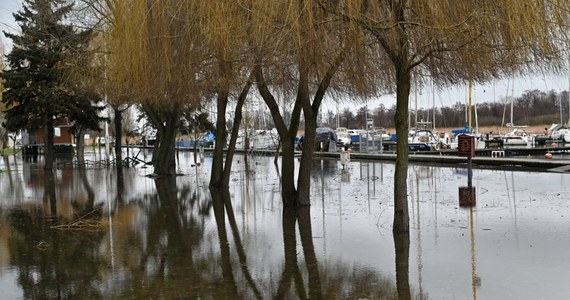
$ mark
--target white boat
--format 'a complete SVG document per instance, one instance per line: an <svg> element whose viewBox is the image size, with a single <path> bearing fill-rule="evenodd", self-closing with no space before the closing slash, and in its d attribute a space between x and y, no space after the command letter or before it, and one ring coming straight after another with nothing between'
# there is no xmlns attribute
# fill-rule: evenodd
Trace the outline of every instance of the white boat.
<svg viewBox="0 0 570 300"><path fill-rule="evenodd" d="M546 130L550 135L553 141L562 141L566 143L570 143L570 128L568 128L562 125L558 124L552 124L551 127Z"/></svg>
<svg viewBox="0 0 570 300"><path fill-rule="evenodd" d="M342 146L351 144L351 135L346 127L338 127L335 131L335 132L337 136L337 144L344 145Z"/></svg>
<svg viewBox="0 0 570 300"><path fill-rule="evenodd" d="M390 141L390 136L387 131L383 128L376 128L372 133L374 137L375 140L389 141Z"/></svg>
<svg viewBox="0 0 570 300"><path fill-rule="evenodd" d="M249 145L248 149L269 150L273 150L277 148L279 141L279 137L275 128L271 130L250 130L248 134L249 138ZM246 136L245 132L241 131L240 132L236 141L236 149L245 149L245 142Z"/></svg>
<svg viewBox="0 0 570 300"><path fill-rule="evenodd" d="M528 145L531 140L531 137L523 128L519 127L515 127L513 126L511 131L506 134L502 137L503 145L510 146L524 146Z"/></svg>
<svg viewBox="0 0 570 300"><path fill-rule="evenodd" d="M568 132L566 132L563 137L563 141L566 143L570 143L570 131Z"/></svg>
<svg viewBox="0 0 570 300"><path fill-rule="evenodd" d="M411 150L415 150L414 145L421 146L422 151L427 147L431 150L438 150L444 146L443 141L439 139L439 137L433 134L430 130L424 129L421 129L410 132L408 143Z"/></svg>

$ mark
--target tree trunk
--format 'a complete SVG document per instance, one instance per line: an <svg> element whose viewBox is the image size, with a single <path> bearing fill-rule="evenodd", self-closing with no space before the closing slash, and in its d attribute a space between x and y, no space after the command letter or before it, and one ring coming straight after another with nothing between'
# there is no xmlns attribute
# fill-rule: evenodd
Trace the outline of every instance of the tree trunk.
<svg viewBox="0 0 570 300"><path fill-rule="evenodd" d="M226 153L226 158L223 171L221 180L219 183L218 187L226 189L229 185L232 164L235 151L237 138L239 131L240 124L242 119L242 108L245 101L245 97L242 99L238 100L235 110L235 114L233 122L232 131L231 131L229 144ZM243 154L247 157L247 153Z"/></svg>
<svg viewBox="0 0 570 300"><path fill-rule="evenodd" d="M95 200L95 193L87 177L85 165L81 164L78 168L79 172L79 175L84 188L87 194L87 200L85 203L85 207L83 213L84 214L94 213L93 212L95 208L94 204Z"/></svg>
<svg viewBox="0 0 570 300"><path fill-rule="evenodd" d="M156 131L154 144L152 146L152 161L153 165L154 165L158 157L159 148L161 139L162 139L162 133L164 130L164 129L161 123L157 127L157 131Z"/></svg>
<svg viewBox="0 0 570 300"><path fill-rule="evenodd" d="M217 98L217 113L216 122L215 141L211 174L209 187L213 189L217 189L222 186L222 182L224 167L224 146L226 139L226 120L227 98L227 94L219 94Z"/></svg>
<svg viewBox="0 0 570 300"><path fill-rule="evenodd" d="M396 112L394 117L397 139L397 154L395 167L394 188L394 201L395 203L393 229L393 233L405 233L409 232L409 217L407 195L408 159L408 134L409 130L408 126L408 103L410 90L411 76L409 68L405 66L396 66L397 94L397 103Z"/></svg>
<svg viewBox="0 0 570 300"><path fill-rule="evenodd" d="M298 205L310 205L310 184L313 161L313 156L315 147L316 131L316 113L312 110L309 92L308 71L302 64L299 68L300 77L297 95L297 100L301 105L305 119L305 128L302 153L297 182L297 197Z"/></svg>
<svg viewBox="0 0 570 300"><path fill-rule="evenodd" d="M315 118L309 118L305 117L305 131L303 141L303 147L297 182L298 189L297 189L299 205L310 205L310 191L311 175L314 161L314 157L316 138L316 133L317 123Z"/></svg>
<svg viewBox="0 0 570 300"><path fill-rule="evenodd" d="M54 127L53 122L50 118L46 123L44 130L44 153L45 161L44 170L48 170L51 171L53 167L54 159L55 156L54 151Z"/></svg>
<svg viewBox="0 0 570 300"><path fill-rule="evenodd" d="M282 141L282 158L281 191L284 207L290 207L297 206L297 190L295 184L295 175L294 142L300 122L300 115L302 109L297 97L291 116L289 127L285 122L280 112L279 106L275 98L265 83L263 72L258 65L254 70L258 90L270 111L281 141Z"/></svg>
<svg viewBox="0 0 570 300"><path fill-rule="evenodd" d="M77 160L80 165L83 165L84 163L85 140L84 138L85 134L85 130L81 128L79 128L76 137L76 144Z"/></svg>
<svg viewBox="0 0 570 300"><path fill-rule="evenodd" d="M286 207L292 207L297 206L297 192L295 184L295 161L294 138L289 137L285 138L282 135L281 139L282 143L282 158L281 173L281 185L283 204Z"/></svg>
<svg viewBox="0 0 570 300"><path fill-rule="evenodd" d="M123 134L122 125L122 111L117 107L113 107L114 115L115 137L115 158L117 163L117 167L120 167L122 164L122 132Z"/></svg>
<svg viewBox="0 0 570 300"><path fill-rule="evenodd" d="M167 114L165 118L165 123L161 135L155 160L153 156L154 173L158 175L175 175L175 140L179 122L180 113L174 111Z"/></svg>

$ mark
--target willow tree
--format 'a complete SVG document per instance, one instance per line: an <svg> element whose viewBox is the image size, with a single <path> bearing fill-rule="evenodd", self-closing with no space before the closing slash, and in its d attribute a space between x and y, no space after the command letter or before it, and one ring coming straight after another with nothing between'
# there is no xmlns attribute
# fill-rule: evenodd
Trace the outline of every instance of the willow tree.
<svg viewBox="0 0 570 300"><path fill-rule="evenodd" d="M132 38L124 35L128 32L125 27L115 29L116 21L123 22L124 4L127 2L117 3L112 0L98 1L100 0L79 0L80 7L77 18L82 18L80 21L97 33L92 42L95 51L94 68L100 70L101 77L99 77L96 85L99 93L105 98L104 105L110 107L113 113L113 117L115 144L115 158L117 162L116 167L122 167L122 157L123 123L124 115L136 102L137 93L133 93L133 86L128 82L123 81L127 76L122 64L117 64L116 54L121 53L122 49ZM108 121L110 117L107 113L104 118ZM120 17L117 20L115 13Z"/></svg>
<svg viewBox="0 0 570 300"><path fill-rule="evenodd" d="M360 36L354 33L352 26L345 26L341 19L327 12L319 5L319 1L306 0L293 1L252 1L250 10L254 12L252 17L251 46L255 61L254 73L258 89L270 111L282 143L282 195L285 206L310 205L310 176L313 163L318 112L326 95L332 96L349 91L360 93L367 93L360 74L350 71L355 69L351 63L360 64L352 59L356 53L361 53L363 43L358 42ZM295 177L294 141L298 131L302 117L304 117L304 145L296 183ZM288 107L282 110L276 94L284 95L286 103L290 103ZM285 120L285 115L290 115L290 120Z"/></svg>
<svg viewBox="0 0 570 300"><path fill-rule="evenodd" d="M158 175L173 175L175 171L175 139L183 110L194 105L201 97L197 96L200 66L204 56L201 43L196 41L200 36L193 26L188 26L187 20L195 19L195 14L189 2L147 0L143 1L123 0L116 0L110 6L114 20L110 42L112 54L109 58L115 69L114 79L117 84L129 87L151 122L157 130L157 147L153 157L154 172Z"/></svg>
<svg viewBox="0 0 570 300"><path fill-rule="evenodd" d="M188 20L189 26L193 26L200 32L201 42L205 52L210 54L208 63L203 65L201 72L203 81L208 83L201 86L204 96L203 101L214 99L216 108L215 139L213 161L210 180L210 189L214 190L227 189L229 185L230 174L237 136L242 116L241 112L252 85L251 67L247 43L247 34L250 29L248 22L252 13L244 8L239 1L225 0L227 1L191 1L193 10L197 16L195 20ZM227 124L226 119L230 106L234 107L234 118L229 143L227 143ZM227 149L224 160L224 148ZM235 99L235 105L231 104Z"/></svg>
<svg viewBox="0 0 570 300"><path fill-rule="evenodd" d="M538 1L500 0L463 1L401 0L383 1L353 0L336 2L334 7L323 1L323 6L351 23L355 23L376 42L372 45L379 48L377 63L390 72L380 84L391 86L396 91L397 106L394 118L398 143L396 167L394 183L395 215L393 226L394 232L409 232L409 223L407 197L408 146L408 101L412 82L419 85L427 78L440 86L471 81L476 83L517 74L526 74L530 72L560 71L566 56L563 52L568 49L568 23L570 19L570 2L565 0Z"/></svg>

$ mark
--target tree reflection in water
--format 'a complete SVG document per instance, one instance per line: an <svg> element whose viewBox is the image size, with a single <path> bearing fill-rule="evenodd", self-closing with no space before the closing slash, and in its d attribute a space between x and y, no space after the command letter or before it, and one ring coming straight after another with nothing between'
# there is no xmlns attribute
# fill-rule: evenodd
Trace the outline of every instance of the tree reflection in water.
<svg viewBox="0 0 570 300"><path fill-rule="evenodd" d="M62 180L54 179L53 175L40 173L35 175L44 183L43 204L16 205L8 210L8 219L11 229L8 233L10 265L16 269L18 283L22 291L22 298L134 298L138 299L161 298L167 299L195 297L202 298L259 299L295 299L299 298L332 299L410 299L412 294L408 280L409 240L394 238L396 257L396 278L384 274L373 268L320 255L319 244L315 245L310 207L285 209L269 207L255 211L251 221L252 211L243 208L247 201L264 201L263 195L258 199L243 199L239 193L231 195L229 191L210 193L206 184L183 177L139 178L132 172L127 176L109 169L71 169L80 184L70 184L74 199L57 199L63 192ZM71 209L74 216L87 215L105 225L94 231L53 229L53 225L70 223L69 217L61 213ZM263 219L270 215L261 212L277 210L282 219L280 223L264 223ZM278 235L282 231L283 248L272 248L275 240L271 235ZM142 191L130 181L134 179L153 184ZM116 190L106 188L109 183L116 186ZM267 232L255 227L257 221ZM271 257L252 256L261 253ZM101 209L101 205L108 205L108 209ZM323 171L332 174L332 168ZM273 250L259 250L264 247Z"/></svg>
<svg viewBox="0 0 570 300"><path fill-rule="evenodd" d="M393 234L395 249L396 282L398 297L398 299L411 299L411 295L409 281L409 253L410 243L409 234Z"/></svg>
<svg viewBox="0 0 570 300"><path fill-rule="evenodd" d="M146 228L141 228L141 232L124 241L129 250L122 253L121 261L127 262L126 269L120 276L125 278L125 282L117 287L119 291L114 291L119 297L152 298L165 298L170 299L190 295L209 294L208 289L204 290L201 277L201 268L208 263L208 258L199 255L199 246L204 237L204 213L208 214L211 207L210 203L200 201L195 192L187 186L177 189L175 177L155 178L156 193L146 195L143 200L147 224Z"/></svg>
<svg viewBox="0 0 570 300"><path fill-rule="evenodd" d="M102 239L104 233L97 231L88 231L77 233L53 229L53 225L63 220L58 216L54 175L48 171L45 175L45 186L44 203L49 205L43 207L35 205L11 209L8 214L8 219L12 229L9 245L11 257L10 263L18 269L18 283L21 287L23 292L22 298L28 299L95 298L100 298L101 294L96 283L100 281L100 275L97 271L104 263L94 250Z"/></svg>
<svg viewBox="0 0 570 300"><path fill-rule="evenodd" d="M314 249L310 218L310 211L309 207L301 207L297 208L284 208L282 221L283 227L283 236L285 259L284 269L279 283L279 287L275 296L276 299L282 299L286 298L286 292L290 290L290 285L293 281L297 294L297 296L302 299L309 297L315 299L322 298L321 285L319 275L318 265ZM297 250L296 225L298 221L302 247L308 274L309 284L309 294L307 295L302 275L299 266L297 256Z"/></svg>

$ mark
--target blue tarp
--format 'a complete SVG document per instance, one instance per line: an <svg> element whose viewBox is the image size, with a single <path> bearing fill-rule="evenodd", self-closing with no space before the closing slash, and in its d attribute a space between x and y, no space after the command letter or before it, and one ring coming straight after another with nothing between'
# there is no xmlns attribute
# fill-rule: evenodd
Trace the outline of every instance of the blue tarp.
<svg viewBox="0 0 570 300"><path fill-rule="evenodd" d="M203 140L207 142L211 142L215 140L215 136L213 132L209 132L204 138Z"/></svg>
<svg viewBox="0 0 570 300"><path fill-rule="evenodd" d="M460 129L455 129L451 131L453 136L456 136L460 134L465 134L469 133L468 124L466 123L464 128Z"/></svg>

